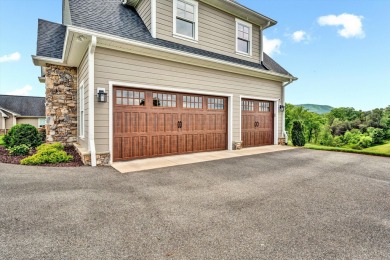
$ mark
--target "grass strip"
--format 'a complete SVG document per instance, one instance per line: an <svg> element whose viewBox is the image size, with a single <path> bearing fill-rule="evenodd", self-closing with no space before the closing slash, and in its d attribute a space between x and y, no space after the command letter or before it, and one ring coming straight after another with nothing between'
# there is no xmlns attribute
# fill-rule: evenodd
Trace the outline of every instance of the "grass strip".
<svg viewBox="0 0 390 260"><path fill-rule="evenodd" d="M373 151L359 150L350 149L346 148L334 147L325 146L309 144L306 144L304 147L308 149L319 150L330 151L341 152L354 153L359 154L370 155L379 156L390 157L390 153Z"/></svg>

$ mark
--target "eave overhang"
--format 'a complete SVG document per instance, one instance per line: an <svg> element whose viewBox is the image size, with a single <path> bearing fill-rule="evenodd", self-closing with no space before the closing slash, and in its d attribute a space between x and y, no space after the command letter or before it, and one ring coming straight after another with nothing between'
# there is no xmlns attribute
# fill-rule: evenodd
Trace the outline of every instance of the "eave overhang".
<svg viewBox="0 0 390 260"><path fill-rule="evenodd" d="M78 67L87 49L92 36L97 36L97 47L107 48L165 60L177 62L202 67L224 71L266 79L281 82L287 82L296 80L298 78L291 76L238 64L213 58L181 51L155 45L139 41L119 37L83 28L72 26L68 26L65 41L62 59L56 59L37 56L32 56L34 65L39 66L46 66L46 64L62 65L72 67ZM79 42L80 37L85 39Z"/></svg>

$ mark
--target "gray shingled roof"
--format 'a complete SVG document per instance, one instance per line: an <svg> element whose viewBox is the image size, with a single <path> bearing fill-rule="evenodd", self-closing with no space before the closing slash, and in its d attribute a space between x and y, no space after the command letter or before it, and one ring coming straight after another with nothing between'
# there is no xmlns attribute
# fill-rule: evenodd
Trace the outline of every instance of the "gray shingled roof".
<svg viewBox="0 0 390 260"><path fill-rule="evenodd" d="M38 31L37 52L37 56L40 56L61 59L62 57L62 52L63 50L66 31L66 26L59 24L39 19L38 22Z"/></svg>
<svg viewBox="0 0 390 260"><path fill-rule="evenodd" d="M0 95L0 109L2 108L13 112L18 114L22 116L26 116L45 117L45 97L20 96L6 95Z"/></svg>
<svg viewBox="0 0 390 260"><path fill-rule="evenodd" d="M261 64L247 61L184 45L164 40L153 38L134 8L121 4L121 0L85 0L81 1L75 0L70 0L70 9L72 25L128 39L135 40L180 51L186 52L246 66L264 70L270 70L284 75L293 76L266 54L264 54L264 63L265 67ZM46 27L54 27L47 33L38 33L38 45L46 41L39 38L45 38L56 37L60 39L65 37L65 31L62 36L55 35L54 32L58 33L64 29L61 25L46 22ZM51 40L54 49L63 49L63 42L61 46L57 41ZM37 52L37 56L52 57L54 56L40 55ZM38 49L42 48L39 45Z"/></svg>

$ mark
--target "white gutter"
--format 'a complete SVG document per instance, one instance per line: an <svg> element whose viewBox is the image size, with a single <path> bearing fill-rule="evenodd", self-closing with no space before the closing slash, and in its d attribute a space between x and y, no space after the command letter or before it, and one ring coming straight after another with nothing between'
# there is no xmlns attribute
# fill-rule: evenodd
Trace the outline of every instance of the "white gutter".
<svg viewBox="0 0 390 260"><path fill-rule="evenodd" d="M96 167L96 151L94 133L95 129L94 114L94 99L95 95L94 86L94 71L95 51L97 43L97 39L96 36L92 36L91 41L88 52L88 66L89 70L88 81L88 118L88 149L91 155L91 166Z"/></svg>
<svg viewBox="0 0 390 260"><path fill-rule="evenodd" d="M288 144L288 136L287 132L285 128L285 114L286 110L285 101L285 87L292 83L295 80L291 79L290 81L284 84L283 83L282 90L282 98L281 103L284 107L285 108L282 115L282 134L285 138L285 144Z"/></svg>

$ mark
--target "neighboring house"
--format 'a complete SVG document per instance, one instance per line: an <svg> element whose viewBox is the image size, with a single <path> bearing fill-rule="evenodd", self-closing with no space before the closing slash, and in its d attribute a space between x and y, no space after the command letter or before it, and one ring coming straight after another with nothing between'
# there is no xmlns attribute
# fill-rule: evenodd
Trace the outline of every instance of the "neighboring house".
<svg viewBox="0 0 390 260"><path fill-rule="evenodd" d="M275 25L275 21L232 0L63 0L63 24L39 20L38 31L37 54L33 58L34 64L43 68L40 80L46 84L47 141L59 141L65 144L75 143L86 163L93 165L125 160L204 151L227 150L245 147L285 143L284 120L284 87L297 79L263 52L263 30Z"/></svg>
<svg viewBox="0 0 390 260"><path fill-rule="evenodd" d="M45 112L45 97L22 96L4 95L0 95L0 135L5 133L16 124L30 124L38 128L40 127L44 127L46 123Z"/></svg>

